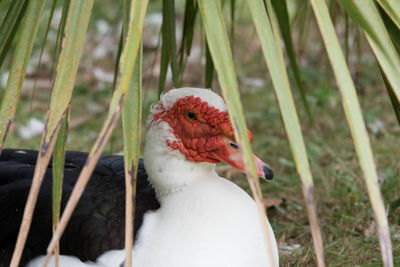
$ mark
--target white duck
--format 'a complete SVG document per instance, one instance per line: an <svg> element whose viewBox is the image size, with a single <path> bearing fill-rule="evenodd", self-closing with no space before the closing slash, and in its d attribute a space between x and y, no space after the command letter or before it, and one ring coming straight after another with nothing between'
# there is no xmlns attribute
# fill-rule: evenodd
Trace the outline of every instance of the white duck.
<svg viewBox="0 0 400 267"><path fill-rule="evenodd" d="M235 143L232 126L228 117L224 100L211 90L194 88L181 88L172 90L162 95L160 102L153 107L147 121L146 142L144 150L144 164L161 206L158 210L146 213L135 244L133 254L133 266L138 267L265 267L270 266L270 258L275 266L279 265L278 250L271 225L267 224L273 255L269 254L255 203L249 195L235 184L219 176L215 170L216 163L223 161L244 172L244 165L240 155L240 147ZM96 263L83 263L75 257L61 256L59 266L123 266L125 254L123 250L105 252ZM254 156L259 177L272 179L272 172L266 164ZM40 257L30 262L29 267L43 266L44 257ZM53 258L49 266L54 262Z"/></svg>

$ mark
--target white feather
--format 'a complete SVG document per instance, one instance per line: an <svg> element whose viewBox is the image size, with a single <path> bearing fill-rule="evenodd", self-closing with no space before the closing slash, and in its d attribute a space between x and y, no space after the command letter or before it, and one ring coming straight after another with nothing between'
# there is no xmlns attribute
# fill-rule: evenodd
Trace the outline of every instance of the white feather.
<svg viewBox="0 0 400 267"><path fill-rule="evenodd" d="M265 242L263 231L256 206L252 198L238 186L227 180L218 176L215 171L215 164L207 163L197 163L189 161L178 151L171 150L166 142L175 138L169 125L165 122L157 122L153 120L155 114L161 111L161 103L163 109L172 107L179 98L190 95L198 96L204 101L221 110L226 109L223 99L211 91L205 89L184 88L172 90L163 95L159 103L152 109L148 123L144 153L144 162L150 181L154 187L161 205L160 209L146 214L135 244L133 256L133 267L219 267L223 266L236 267L271 267L268 260L273 258L274 266L279 266L278 251L274 234L268 223L268 230L271 238L270 242L273 249L273 255L269 255ZM124 260L125 255L124 250L108 252L102 255L96 263L82 263L75 258L65 256L60 259L61 267L96 266L119 267ZM29 267L41 266L36 264L40 259L32 263Z"/></svg>

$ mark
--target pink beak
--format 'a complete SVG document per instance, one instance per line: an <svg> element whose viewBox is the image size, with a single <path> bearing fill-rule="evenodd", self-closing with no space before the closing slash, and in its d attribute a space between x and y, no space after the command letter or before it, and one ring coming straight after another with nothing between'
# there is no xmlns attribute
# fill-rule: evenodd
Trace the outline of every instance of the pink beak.
<svg viewBox="0 0 400 267"><path fill-rule="evenodd" d="M228 138L221 138L218 144L218 149L212 152L212 157L220 161L222 161L243 172L245 172L245 166L241 154L241 149L237 143ZM267 180L273 180L273 173L272 169L255 155L253 155L255 165L256 165L257 174L258 176Z"/></svg>

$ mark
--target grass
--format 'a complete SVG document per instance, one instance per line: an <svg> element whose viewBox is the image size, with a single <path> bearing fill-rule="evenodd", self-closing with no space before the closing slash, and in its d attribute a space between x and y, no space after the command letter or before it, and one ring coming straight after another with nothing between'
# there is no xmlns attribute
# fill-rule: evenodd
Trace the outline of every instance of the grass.
<svg viewBox="0 0 400 267"><path fill-rule="evenodd" d="M319 35L312 21L308 41L300 64L308 99L315 121L315 128L309 124L298 94L294 91L315 185L315 194L323 239L326 261L329 266L382 266L378 240L374 232L373 217L366 190L341 104L339 94ZM315 266L315 260L305 206L299 180L291 154L275 97L255 33L248 30L250 19L245 11L238 11L238 22L236 29L234 57L248 126L254 135L253 150L274 169L275 177L271 183L261 182L265 198L276 198L284 201L279 207L269 209L268 214L278 242L282 246L300 245L299 249L288 252L281 251L280 258L282 266ZM400 146L400 130L370 50L361 39L361 57L356 56L356 46L351 46L349 62L367 125L381 184L381 188L386 206L400 197L400 164L398 151ZM111 83L98 80L93 73L96 66L108 72L113 70L113 54L116 50L118 41L118 29L114 16L105 21L110 24L109 31L103 38L98 38L97 23L106 9L112 15L117 7L94 3L95 15L89 27L89 35L85 44L83 57L72 99L71 124L87 116L86 121L69 131L67 150L89 151L105 117L105 112L112 92ZM7 139L5 147L39 149L40 135L26 141L18 137L17 128L33 117L44 120L50 97L50 87L39 85L32 96L32 86L25 82L14 126ZM157 100L157 68L160 59L155 61L155 47L147 39L156 38L157 31L148 26L145 31L144 54L144 111L143 118L147 117L149 106ZM183 82L184 86L202 86L204 82L204 66L200 61L201 52L188 62ZM400 264L400 208L389 212L395 266ZM122 152L122 128L120 122L106 147L105 154ZM27 80L33 82L33 75L42 80L48 79L51 67L51 59L38 72L34 67ZM250 192L244 175L236 174L231 179ZM106 46L107 52L104 57L93 59L93 53L97 46ZM200 36L195 36L194 48L201 51ZM159 7L150 4L150 12L157 12ZM340 16L337 25L339 33L341 24ZM5 63L0 74L9 67ZM218 88L215 78L213 87ZM171 80L166 86L171 89Z"/></svg>
<svg viewBox="0 0 400 267"><path fill-rule="evenodd" d="M312 70L320 74L316 80L311 77L306 80L307 88L312 88L309 93L311 102L311 110L316 114L316 128L311 128L303 114L302 125L315 184L315 194L325 247L325 255L328 264L333 266L346 265L381 264L378 240L375 235L370 236L373 229L373 217L367 194L343 112L337 90L332 82L326 83L324 73L315 66ZM269 216L279 243L287 245L300 244L302 249L289 255L280 255L283 266L302 266L315 264L306 213L299 182L273 95L264 95L265 89L255 93L244 94L244 103L247 107L249 126L255 133L254 149L275 168L276 178L272 183L262 185L265 197L284 199L284 204L278 209L269 210ZM400 187L399 180L400 165L395 148L400 146L399 129L387 97L383 94L381 81L376 79L361 85L365 91L360 97L365 117L370 129L379 121L383 122L384 128L374 134L370 130L370 136L380 177L383 181L381 187L386 205L400 197L399 191ZM395 262L400 263L400 244L399 240L400 226L400 212L397 210L389 213ZM374 65L365 69L374 72Z"/></svg>

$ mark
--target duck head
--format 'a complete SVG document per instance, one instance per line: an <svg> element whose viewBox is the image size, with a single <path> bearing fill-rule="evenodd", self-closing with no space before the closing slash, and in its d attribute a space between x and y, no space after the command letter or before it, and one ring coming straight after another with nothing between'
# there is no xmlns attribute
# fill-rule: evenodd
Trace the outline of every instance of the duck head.
<svg viewBox="0 0 400 267"><path fill-rule="evenodd" d="M188 183L193 179L197 179L201 176L210 176L210 172L215 173L215 164L222 161L245 173L245 167L242 157L242 149L235 140L233 128L226 110L226 105L223 99L217 94L208 89L192 88L181 88L171 90L161 96L160 101L152 107L147 123L144 161L150 180L156 189L162 189L178 187ZM253 154L258 176L268 180L273 179L273 173L269 166ZM250 131L248 131L251 142L253 137Z"/></svg>

